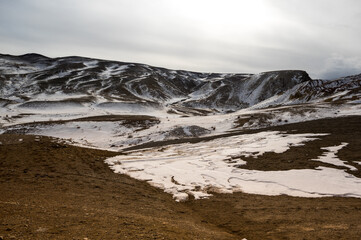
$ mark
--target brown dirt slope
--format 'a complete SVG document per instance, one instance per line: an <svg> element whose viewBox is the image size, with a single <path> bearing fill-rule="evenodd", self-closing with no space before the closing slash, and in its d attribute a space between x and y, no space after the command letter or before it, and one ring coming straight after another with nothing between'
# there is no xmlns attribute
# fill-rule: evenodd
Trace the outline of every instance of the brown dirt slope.
<svg viewBox="0 0 361 240"><path fill-rule="evenodd" d="M10 135L0 135L0 188L0 235L5 239L152 239L235 239L232 235L212 225L201 222L201 218L182 205L172 200L171 196L158 189L150 187L147 183L137 181L125 176L113 173L103 161L105 157L115 156L115 153L69 146L56 142L43 136L36 142L34 136Z"/></svg>

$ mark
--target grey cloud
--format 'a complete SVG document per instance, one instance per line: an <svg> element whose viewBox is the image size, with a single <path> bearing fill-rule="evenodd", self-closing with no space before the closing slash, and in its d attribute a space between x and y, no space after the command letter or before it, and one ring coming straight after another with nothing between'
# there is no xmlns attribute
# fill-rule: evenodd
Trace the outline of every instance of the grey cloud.
<svg viewBox="0 0 361 240"><path fill-rule="evenodd" d="M338 55L334 55L329 58L325 61L325 66L321 73L321 76L326 79L332 79L340 77L347 76L357 73L360 73L361 65L361 57L355 57L349 58L342 56Z"/></svg>
<svg viewBox="0 0 361 240"><path fill-rule="evenodd" d="M218 23L213 19L193 19L188 16L186 10L179 11L178 6L192 1L162 0L106 0L102 1L90 0L59 0L55 1L41 0L0 0L0 53L21 54L28 52L36 52L51 56L80 55L115 60L140 62L169 68L213 72L256 72L279 69L304 69L316 78L320 77L331 78L344 74L353 74L361 72L358 56L361 56L361 33L359 29L361 22L361 2L356 0L333 1L329 0L306 0L302 1L288 0L260 1L275 12L280 19L278 23L260 31L254 31L250 35L241 23L236 22L231 26L223 25L217 26L228 30L223 35L216 33L216 26L206 26L207 22ZM235 1L227 0L222 2L228 8L216 10L207 15L215 19L225 17L218 13L230 9ZM232 20L236 21L238 16L232 16ZM204 11L210 11L205 4ZM202 9L198 12L202 17Z"/></svg>

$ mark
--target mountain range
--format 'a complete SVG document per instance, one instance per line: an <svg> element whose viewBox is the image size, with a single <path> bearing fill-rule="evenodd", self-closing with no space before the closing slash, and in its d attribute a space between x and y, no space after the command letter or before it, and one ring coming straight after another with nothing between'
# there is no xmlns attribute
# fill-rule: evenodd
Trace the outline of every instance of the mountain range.
<svg viewBox="0 0 361 240"><path fill-rule="evenodd" d="M0 106L5 107L13 106L19 108L54 108L66 106L78 107L87 106L108 109L137 108L141 111L148 108L167 108L169 113L182 114L205 115L212 113L220 113L231 112L250 107L265 107L304 103L319 101L340 103L344 101L351 102L359 102L361 95L361 74L331 80L311 79L307 72L300 70L288 70L264 72L256 74L242 73L203 73L180 70L173 70L136 63L129 63L79 57L50 58L34 53L17 56L0 54Z"/></svg>

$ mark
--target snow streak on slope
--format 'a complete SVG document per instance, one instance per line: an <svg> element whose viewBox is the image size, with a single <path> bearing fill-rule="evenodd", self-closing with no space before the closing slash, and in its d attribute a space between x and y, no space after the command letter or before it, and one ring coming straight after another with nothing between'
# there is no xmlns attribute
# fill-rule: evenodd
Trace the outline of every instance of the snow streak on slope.
<svg viewBox="0 0 361 240"><path fill-rule="evenodd" d="M357 168L354 167L345 163L345 162L340 160L336 155L339 150L348 145L348 143L343 143L341 144L342 145L323 148L322 149L329 151L325 153L317 159L313 159L316 161L319 161L331 164L337 166L343 166L348 168L353 171L357 171Z"/></svg>

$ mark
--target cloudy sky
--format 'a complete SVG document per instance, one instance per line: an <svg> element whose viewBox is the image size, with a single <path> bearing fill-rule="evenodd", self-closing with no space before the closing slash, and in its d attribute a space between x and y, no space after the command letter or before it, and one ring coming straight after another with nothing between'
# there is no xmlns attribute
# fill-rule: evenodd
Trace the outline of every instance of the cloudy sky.
<svg viewBox="0 0 361 240"><path fill-rule="evenodd" d="M302 69L308 71L312 78L332 78L361 72L361 0L200 0L0 0L0 53L17 55L32 52L40 53L52 57L75 55L131 62L137 62L169 68L209 72L258 72L283 69Z"/></svg>

